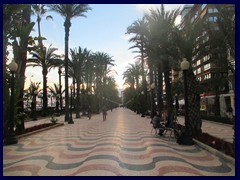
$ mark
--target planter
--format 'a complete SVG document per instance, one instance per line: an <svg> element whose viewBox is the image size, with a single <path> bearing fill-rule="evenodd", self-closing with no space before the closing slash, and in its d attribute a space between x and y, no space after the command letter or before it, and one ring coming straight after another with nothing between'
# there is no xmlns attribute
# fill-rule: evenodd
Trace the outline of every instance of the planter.
<svg viewBox="0 0 240 180"><path fill-rule="evenodd" d="M18 138L24 137L30 135L50 129L64 125L63 123L44 123L46 124L42 124L31 127L25 129L25 133L21 134L18 134L17 137Z"/></svg>
<svg viewBox="0 0 240 180"><path fill-rule="evenodd" d="M211 134L206 133L202 133L202 135L197 137L194 137L194 138L202 143L203 143L213 148L226 154L227 155L231 156L231 157L235 158L235 153L234 144L229 142L227 142L223 140L216 137L209 135Z"/></svg>

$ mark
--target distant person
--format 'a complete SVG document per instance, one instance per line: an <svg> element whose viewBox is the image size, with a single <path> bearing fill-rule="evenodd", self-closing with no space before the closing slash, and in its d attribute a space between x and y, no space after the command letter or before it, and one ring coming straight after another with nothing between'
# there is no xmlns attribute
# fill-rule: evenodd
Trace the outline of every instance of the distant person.
<svg viewBox="0 0 240 180"><path fill-rule="evenodd" d="M106 119L107 113L107 109L105 105L104 105L102 109L103 117L103 121L107 120Z"/></svg>

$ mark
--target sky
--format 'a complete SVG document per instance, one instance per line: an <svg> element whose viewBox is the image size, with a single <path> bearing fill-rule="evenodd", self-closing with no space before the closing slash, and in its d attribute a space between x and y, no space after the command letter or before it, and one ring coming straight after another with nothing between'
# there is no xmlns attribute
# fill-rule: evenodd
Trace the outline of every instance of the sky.
<svg viewBox="0 0 240 180"><path fill-rule="evenodd" d="M86 48L94 52L103 52L109 54L115 62L115 66L111 69L116 70L117 74L113 74L117 83L120 92L122 90L124 81L122 75L129 63L133 63L137 60L133 58L138 54L131 52L134 50L128 50L133 44L129 43L128 40L130 36L126 34L127 28L129 26L135 21L142 18L149 9L152 8L160 7L160 5L152 4L88 4L93 9L84 14L88 17L78 17L71 20L69 43L69 48L79 48L77 47ZM56 52L58 54L64 54L64 42L65 35L63 23L65 19L58 14L53 12L49 12L47 13L53 17L53 20L46 20L44 17L41 22L41 35L46 38L43 43L48 48L51 43L52 47L59 48ZM41 67L28 67L25 74L26 78L25 89L29 88L30 81L34 82L38 82L42 81L42 71ZM48 74L48 86L53 86L53 83L58 83L58 77L57 68L51 70ZM165 4L165 10L172 10L184 6L180 4ZM34 25L34 31L30 34L33 36L38 36L37 25ZM73 80L69 78L69 86ZM62 77L63 86L64 88L64 77ZM36 17L32 17L32 21L35 21Z"/></svg>

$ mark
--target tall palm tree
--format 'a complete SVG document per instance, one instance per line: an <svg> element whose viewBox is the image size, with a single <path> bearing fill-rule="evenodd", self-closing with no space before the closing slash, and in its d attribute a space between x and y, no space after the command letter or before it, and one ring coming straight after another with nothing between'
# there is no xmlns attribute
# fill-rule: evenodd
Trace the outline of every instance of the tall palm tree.
<svg viewBox="0 0 240 180"><path fill-rule="evenodd" d="M59 95L64 93L65 90L61 91L58 84L54 83L54 86L52 87L48 87L48 88L53 96L54 97L57 99Z"/></svg>
<svg viewBox="0 0 240 180"><path fill-rule="evenodd" d="M197 23L193 24L191 23L190 19L186 19L184 28L180 30L177 34L175 41L179 49L181 59L182 58L184 57L189 61L190 65L190 70L189 68L188 73L187 80L189 85L188 88L188 99L189 107L189 121L190 127L194 136L196 135L200 135L201 134L201 130L202 122L200 114L200 98L199 94L201 93L200 90L200 85L195 76L193 72L192 67L191 60L195 57L193 56L197 56L196 51L194 51L195 46L196 48L197 43L201 49L201 56L206 52L203 48L203 43L199 43L196 39L202 35L202 32L204 28L204 21L200 19L199 19Z"/></svg>
<svg viewBox="0 0 240 180"><path fill-rule="evenodd" d="M125 77L127 81L131 79L132 78L134 78L133 81L134 84L131 86L136 87L137 92L139 89L139 78L142 73L142 67L140 63L139 62L135 62L135 64L132 64L130 63L123 75L124 75L123 77L125 80Z"/></svg>
<svg viewBox="0 0 240 180"><path fill-rule="evenodd" d="M50 89L51 96L52 94L51 100L52 102L52 97L54 97L56 101L56 115L59 116L60 116L59 109L59 97L61 97L65 90L62 91L61 89L61 85L59 85L55 83L54 82L54 86L52 87L48 87L49 91Z"/></svg>
<svg viewBox="0 0 240 180"><path fill-rule="evenodd" d="M92 53L90 54L89 55L87 62L86 60L85 67L85 71L83 75L84 80L86 83L88 93L89 92L91 92L95 76L94 75L94 64L93 57Z"/></svg>
<svg viewBox="0 0 240 180"><path fill-rule="evenodd" d="M95 52L93 56L94 65L94 69L96 77L96 94L98 98L97 97L97 102L99 105L99 98L101 98L105 95L103 90L106 83L106 78L107 74L111 71L108 67L110 66L110 67L114 65L113 63L114 61L110 55L106 53L102 52ZM97 110L99 113L99 106Z"/></svg>
<svg viewBox="0 0 240 180"><path fill-rule="evenodd" d="M70 49L70 54L72 58L72 61L69 62L70 67L69 74L75 81L77 85L77 93L76 110L76 118L80 118L80 85L82 82L83 76L85 69L87 60L88 61L89 61L90 55L90 51L85 48L83 49L80 47L77 48L79 49Z"/></svg>
<svg viewBox="0 0 240 180"><path fill-rule="evenodd" d="M130 38L129 42L134 42L135 44L134 46L130 47L130 49L134 48L138 48L139 50L140 56L136 56L141 60L141 64L142 68L141 67L142 73L141 71L142 77L142 84L143 90L146 94L147 87L146 86L146 78L144 72L144 59L146 55L144 53L145 43L146 39L147 25L148 27L145 17L142 17L144 18L135 21L132 25L127 28L127 34L135 34L135 36L131 38Z"/></svg>
<svg viewBox="0 0 240 180"><path fill-rule="evenodd" d="M38 40L40 47L43 47L41 32L40 23L42 19L45 15L47 11L47 8L46 10L45 5L41 4L33 4L32 7L32 13L37 17L38 33ZM52 16L48 15L47 17L46 15L46 19L53 19Z"/></svg>
<svg viewBox="0 0 240 180"><path fill-rule="evenodd" d="M24 104L22 100L24 95L24 85L25 73L27 61L27 52L32 50L29 46L30 45L34 45L30 43L30 42L32 38L31 38L30 34L32 30L35 23L31 21L31 5L26 5L26 7L17 14L15 14L14 22L11 31L12 44L14 58L17 64L18 64L18 68L16 73L16 77L17 81L16 82L17 86L20 90L20 92L18 98L19 99L18 104L18 112L22 112L24 108ZM24 120L22 120L19 125L17 131L20 132L24 132L25 127L24 126Z"/></svg>
<svg viewBox="0 0 240 180"><path fill-rule="evenodd" d="M55 54L55 52L57 49L58 48L53 48L52 49L51 44L48 49L44 48L43 51L41 47L34 51L30 53L32 56L33 57L28 59L29 66L33 66L33 67L37 66L41 66L42 67L43 83L43 114L45 117L47 110L47 76L48 72L51 68L59 66L61 63L61 61L60 56Z"/></svg>
<svg viewBox="0 0 240 180"><path fill-rule="evenodd" d="M62 68L64 65L64 60L62 60L60 65L58 67L59 83L59 89L61 93L62 91L62 86L61 82L62 72ZM62 100L62 94L60 94L60 109L62 110L63 109Z"/></svg>
<svg viewBox="0 0 240 180"><path fill-rule="evenodd" d="M69 62L68 53L69 35L71 24L71 19L75 17L80 17L78 16L86 17L84 13L92 9L86 4L50 4L49 7L52 11L54 11L58 13L65 18L64 26L65 28L65 121L68 122L69 120L69 100L68 81L68 60Z"/></svg>
<svg viewBox="0 0 240 180"><path fill-rule="evenodd" d="M169 11L165 11L164 5L161 5L161 9L155 9L157 10L151 9L149 14L146 15L146 17L152 30L152 34L155 40L156 46L161 54L162 54L161 58L164 72L164 76L166 91L166 97L167 95L166 101L168 114L170 119L173 113L173 103L171 87L169 72L170 70L170 61L173 59L177 58L176 54L177 50L177 48L173 41L175 26L175 21L178 15L179 15L180 10L179 8L174 10Z"/></svg>
<svg viewBox="0 0 240 180"><path fill-rule="evenodd" d="M135 83L135 79L133 74L131 70L129 69L127 69L123 74L123 79L125 79L124 84L125 85L129 85L131 89L134 89Z"/></svg>

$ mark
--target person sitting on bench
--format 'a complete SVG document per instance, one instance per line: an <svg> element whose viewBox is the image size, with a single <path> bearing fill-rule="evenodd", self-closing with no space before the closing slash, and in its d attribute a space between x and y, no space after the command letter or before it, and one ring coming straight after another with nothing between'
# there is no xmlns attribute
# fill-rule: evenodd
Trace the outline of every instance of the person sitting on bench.
<svg viewBox="0 0 240 180"><path fill-rule="evenodd" d="M159 129L159 133L157 133L161 136L162 136L164 131L164 127L161 123L162 120L163 122L163 120L160 116L158 112L156 113L155 114L151 122L152 122L153 128L156 129L154 130Z"/></svg>

